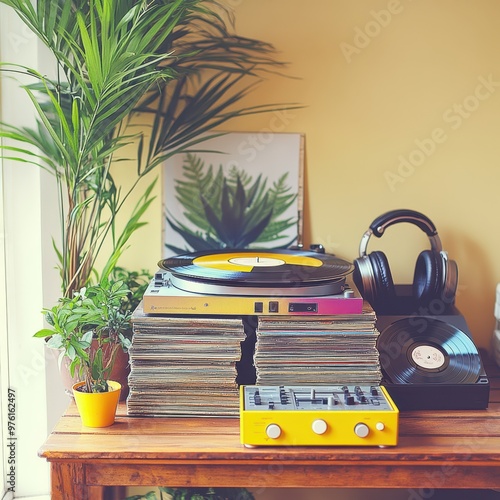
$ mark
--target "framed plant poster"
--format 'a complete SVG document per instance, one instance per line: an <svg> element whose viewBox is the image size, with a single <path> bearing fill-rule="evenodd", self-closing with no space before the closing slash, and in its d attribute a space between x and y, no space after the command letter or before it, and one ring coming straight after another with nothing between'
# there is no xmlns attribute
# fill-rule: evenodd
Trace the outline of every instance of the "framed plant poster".
<svg viewBox="0 0 500 500"><path fill-rule="evenodd" d="M289 133L253 132L246 133L234 132L221 135L210 139L198 146L198 150L175 156L163 165L163 219L162 258L185 253L231 248L283 248L302 243L303 181L304 156L303 151L304 136L300 134Z"/></svg>

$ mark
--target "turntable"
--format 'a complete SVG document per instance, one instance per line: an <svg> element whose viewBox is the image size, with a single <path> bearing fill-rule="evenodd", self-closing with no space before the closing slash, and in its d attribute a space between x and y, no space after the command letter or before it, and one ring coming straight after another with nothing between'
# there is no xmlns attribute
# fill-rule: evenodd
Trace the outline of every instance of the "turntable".
<svg viewBox="0 0 500 500"><path fill-rule="evenodd" d="M239 249L234 251L196 252L165 259L159 262L159 268L144 295L143 302L144 313L161 315L168 314L218 315L323 315L358 314L362 312L363 300L356 288L348 279L353 270L353 264L332 255L300 250L255 250Z"/></svg>

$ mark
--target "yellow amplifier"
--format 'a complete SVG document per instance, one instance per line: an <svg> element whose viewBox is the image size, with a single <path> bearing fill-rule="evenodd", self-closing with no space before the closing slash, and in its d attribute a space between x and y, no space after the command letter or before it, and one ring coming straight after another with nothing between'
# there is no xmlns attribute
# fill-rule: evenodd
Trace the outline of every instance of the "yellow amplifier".
<svg viewBox="0 0 500 500"><path fill-rule="evenodd" d="M240 439L242 444L249 446L393 446L397 444L399 411L384 388L376 385L312 386L247 386L240 387Z"/></svg>

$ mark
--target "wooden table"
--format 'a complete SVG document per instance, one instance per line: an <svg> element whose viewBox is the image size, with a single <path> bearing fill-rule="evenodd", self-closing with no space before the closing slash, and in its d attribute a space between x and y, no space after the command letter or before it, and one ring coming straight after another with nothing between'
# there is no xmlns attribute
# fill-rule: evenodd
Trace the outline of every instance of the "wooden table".
<svg viewBox="0 0 500 500"><path fill-rule="evenodd" d="M486 365L491 385L490 404L488 410L452 411L417 411L400 413L399 445L391 448L329 447L246 448L239 443L239 420L234 418L147 418L127 417L125 407L121 405L115 425L105 429L83 428L72 404L38 452L51 463L52 500L72 499L85 500L121 498L111 486L122 487L127 485L160 486L319 487L401 488L418 490L422 488L500 488L500 372L491 364Z"/></svg>

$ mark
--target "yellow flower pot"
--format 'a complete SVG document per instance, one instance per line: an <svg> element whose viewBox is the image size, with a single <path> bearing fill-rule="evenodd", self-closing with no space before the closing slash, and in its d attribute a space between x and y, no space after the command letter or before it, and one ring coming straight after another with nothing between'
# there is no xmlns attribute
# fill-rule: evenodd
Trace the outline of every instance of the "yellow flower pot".
<svg viewBox="0 0 500 500"><path fill-rule="evenodd" d="M87 427L107 427L113 424L115 420L115 416L118 403L120 397L121 385L117 382L107 381L112 390L108 392L100 393L88 393L79 391L78 388L84 385L86 382L79 382L73 385L73 393L75 400L83 425Z"/></svg>

